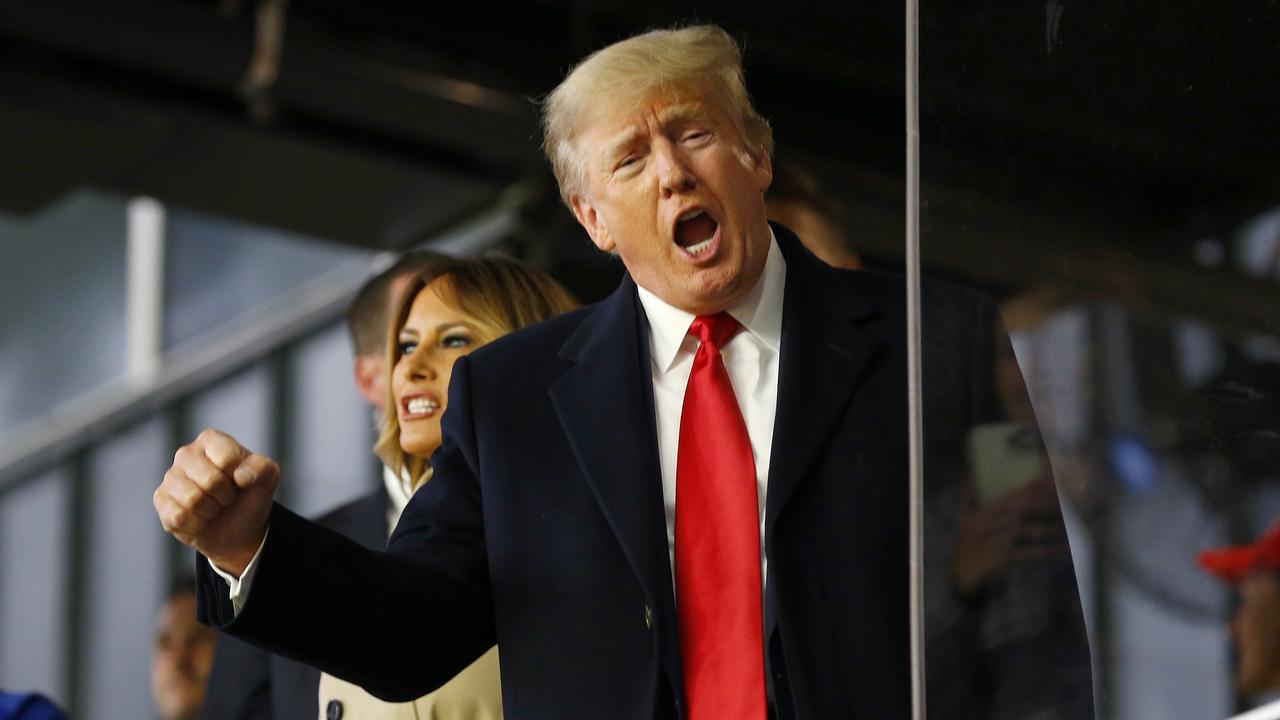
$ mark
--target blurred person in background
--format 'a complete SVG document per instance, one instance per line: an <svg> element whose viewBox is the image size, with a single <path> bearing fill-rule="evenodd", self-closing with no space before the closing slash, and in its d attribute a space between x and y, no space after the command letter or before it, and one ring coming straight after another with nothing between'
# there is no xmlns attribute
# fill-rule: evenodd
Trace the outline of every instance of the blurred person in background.
<svg viewBox="0 0 1280 720"><path fill-rule="evenodd" d="M432 472L429 459L441 442L440 418L447 408L447 393L454 361L500 336L577 307L574 299L547 274L526 264L505 257L445 261L410 281L389 332L386 353L386 405L375 450L384 463L414 491L430 480ZM497 647L492 648L438 690L409 703L390 703L379 700L357 686L325 673L319 681L319 703L322 720L344 717L385 719L492 720L503 717Z"/></svg>
<svg viewBox="0 0 1280 720"><path fill-rule="evenodd" d="M202 716L210 720L313 720L317 715L317 691L321 671L282 656L272 654L226 635L219 636ZM400 256L391 266L368 279L356 293L345 314L353 351L352 372L356 389L374 411L374 427L381 425L387 400L387 376L386 349L388 328L411 280L444 260L443 255L417 250ZM317 522L373 549L381 549L412 491L396 472L383 466L382 483L373 491L324 514Z"/></svg>
<svg viewBox="0 0 1280 720"><path fill-rule="evenodd" d="M196 603L193 577L187 576L176 580L157 618L151 672L151 684L153 703L160 720L195 720L200 717L200 708L206 694L206 685L213 659L216 631L197 622L195 618Z"/></svg>
<svg viewBox="0 0 1280 720"><path fill-rule="evenodd" d="M1238 510L1250 510L1260 488L1273 487L1280 469L1280 420L1275 409L1280 405L1280 362L1229 351L1221 368L1187 395L1178 415L1182 419L1183 449L1193 459L1219 468L1218 496L1236 503L1248 499ZM1280 693L1280 517L1252 544L1207 550L1199 555L1200 567L1235 588L1238 605L1229 625L1236 656L1234 683L1239 699L1256 703Z"/></svg>
<svg viewBox="0 0 1280 720"><path fill-rule="evenodd" d="M1249 698L1280 692L1280 519L1252 544L1206 550L1198 558L1201 567L1219 579L1233 586L1238 594L1238 607L1230 622L1230 633L1236 652L1235 688L1239 695Z"/></svg>
<svg viewBox="0 0 1280 720"><path fill-rule="evenodd" d="M824 190L819 179L800 164L774 161L773 179L765 199L768 219L781 224L794 232L811 253L832 267L847 269L858 269L862 267L861 259L846 231L845 209Z"/></svg>

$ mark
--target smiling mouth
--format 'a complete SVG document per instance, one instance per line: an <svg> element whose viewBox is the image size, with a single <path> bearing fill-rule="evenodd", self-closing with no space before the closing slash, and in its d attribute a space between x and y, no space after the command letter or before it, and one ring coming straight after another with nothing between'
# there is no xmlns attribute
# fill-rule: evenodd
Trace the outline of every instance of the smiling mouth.
<svg viewBox="0 0 1280 720"><path fill-rule="evenodd" d="M440 407L440 403L432 398L424 396L415 396L404 400L403 405L404 411L404 419L412 419L433 415Z"/></svg>
<svg viewBox="0 0 1280 720"><path fill-rule="evenodd" d="M675 226L674 241L686 254L696 258L712 250L714 245L714 241L718 228L718 223L702 209L692 209L682 214L678 219Z"/></svg>

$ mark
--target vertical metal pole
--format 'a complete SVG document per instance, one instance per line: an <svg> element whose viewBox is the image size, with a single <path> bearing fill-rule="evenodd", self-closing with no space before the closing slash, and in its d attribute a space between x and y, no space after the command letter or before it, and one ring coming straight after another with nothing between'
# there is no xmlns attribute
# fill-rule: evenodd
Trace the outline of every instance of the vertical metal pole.
<svg viewBox="0 0 1280 720"><path fill-rule="evenodd" d="M163 205L151 198L139 197L129 201L127 212L126 334L126 373L130 379L144 383L153 379L159 369L162 346L164 255L165 235L165 211Z"/></svg>
<svg viewBox="0 0 1280 720"><path fill-rule="evenodd" d="M909 589L912 720L925 720L924 632L923 451L920 302L920 190L919 173L918 0L906 0L906 30L905 85L906 107L906 233L907 321L909 432L909 559L910 585Z"/></svg>
<svg viewBox="0 0 1280 720"><path fill-rule="evenodd" d="M90 494L87 449L76 450L69 460L68 472L67 517L69 521L69 532L65 570L68 574L66 611L66 645L63 660L64 689L69 717L80 717L85 707L83 680L83 670L88 624L84 617L87 607L85 600L89 569L88 556Z"/></svg>

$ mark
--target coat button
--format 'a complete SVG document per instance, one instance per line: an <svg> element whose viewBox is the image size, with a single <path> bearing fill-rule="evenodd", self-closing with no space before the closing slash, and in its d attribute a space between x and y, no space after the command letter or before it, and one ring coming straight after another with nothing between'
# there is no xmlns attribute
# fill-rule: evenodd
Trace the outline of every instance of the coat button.
<svg viewBox="0 0 1280 720"><path fill-rule="evenodd" d="M653 614L652 610L650 606L646 605L644 608L644 621L647 629L653 629Z"/></svg>
<svg viewBox="0 0 1280 720"><path fill-rule="evenodd" d="M335 699L328 702L326 708L326 720L340 720L343 716L343 704L338 700Z"/></svg>

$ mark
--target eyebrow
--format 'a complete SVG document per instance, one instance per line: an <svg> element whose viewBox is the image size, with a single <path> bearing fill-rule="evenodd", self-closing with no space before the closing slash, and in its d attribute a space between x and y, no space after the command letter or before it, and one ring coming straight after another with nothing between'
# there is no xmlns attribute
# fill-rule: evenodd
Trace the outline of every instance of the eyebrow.
<svg viewBox="0 0 1280 720"><path fill-rule="evenodd" d="M474 329L473 325L466 321L456 321L438 324L433 328L428 329L428 333L440 334L456 328L468 329L469 330ZM400 335L410 335L417 336L419 331L408 326L406 326L400 329Z"/></svg>
<svg viewBox="0 0 1280 720"><path fill-rule="evenodd" d="M684 103L665 108L660 115L659 122L660 126L666 126L686 122L690 120L705 117L706 113L693 103ZM603 157L607 160L617 157L641 135L643 131L633 126L619 133L608 145Z"/></svg>
<svg viewBox="0 0 1280 720"><path fill-rule="evenodd" d="M639 129L632 127L617 135L608 145L603 157L607 162L623 154L626 149L633 144L642 133Z"/></svg>
<svg viewBox="0 0 1280 720"><path fill-rule="evenodd" d="M665 109L660 120L661 124L665 125L684 122L694 119L698 119L706 117L707 113L696 104L692 103L682 103Z"/></svg>
<svg viewBox="0 0 1280 720"><path fill-rule="evenodd" d="M472 324L466 321L457 321L455 322L443 323L438 325L434 328L434 332L438 335L446 332L450 330L459 328L468 330L473 329Z"/></svg>

